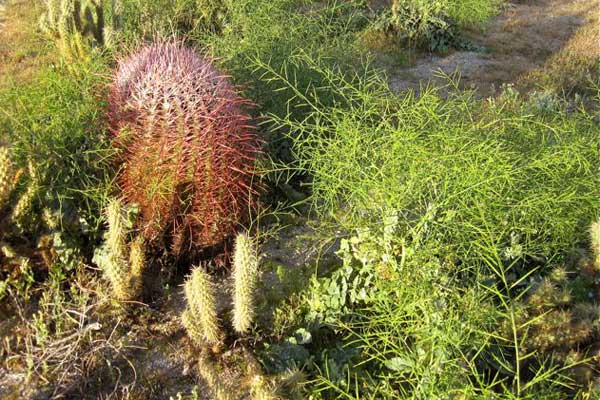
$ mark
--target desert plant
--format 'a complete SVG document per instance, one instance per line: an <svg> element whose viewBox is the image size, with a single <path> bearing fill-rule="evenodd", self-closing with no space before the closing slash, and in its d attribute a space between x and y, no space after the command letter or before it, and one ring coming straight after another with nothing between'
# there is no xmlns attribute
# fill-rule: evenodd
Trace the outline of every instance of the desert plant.
<svg viewBox="0 0 600 400"><path fill-rule="evenodd" d="M202 346L207 343L212 345L217 344L221 341L222 336L217 315L215 295L214 291L215 289L210 276L202 266L195 267L184 286L185 295L187 300L187 307L182 316L182 321L191 338L197 345Z"/></svg>
<svg viewBox="0 0 600 400"><path fill-rule="evenodd" d="M136 237L128 247L127 239L130 231L125 211L119 200L111 198L106 209L106 217L109 228L105 236L105 245L97 251L93 260L100 266L111 285L116 299L125 301L134 299L141 293L142 285L142 275L145 264L144 249L144 242L141 236Z"/></svg>
<svg viewBox="0 0 600 400"><path fill-rule="evenodd" d="M198 363L198 370L199 374L206 382L209 388L213 393L216 400L233 400L237 398L235 389L224 383L224 381L220 375L217 368L217 364L208 354L204 353L200 355Z"/></svg>
<svg viewBox="0 0 600 400"><path fill-rule="evenodd" d="M274 118L274 125L283 126L293 140L298 168L311 174L312 204L326 222L332 216L336 225L363 233L343 246L344 269L322 278L306 299L310 323L316 318L329 326L339 340L347 339L343 354L319 364L320 374L311 393L317 398L399 398L445 398L463 392L466 398L487 398L492 391L541 398L551 390L565 399L569 395L556 387L570 380L562 377L568 368L578 365L574 361L552 362L552 350L535 360L530 354L535 347L553 350L548 332L557 327L562 330L557 346L579 346L591 340L588 317L583 324L578 312L562 313L569 293L562 288L551 295L559 305L522 317L516 314L519 298L514 298L515 291L530 283L531 273L540 259L549 266L565 261L586 238L583 229L598 212L597 131L591 116L583 111L566 114L563 110L551 115L527 112L517 95L515 102L487 106L464 92L441 99L435 91L422 90L418 98L409 93L394 97L381 77L367 73L353 80L313 62L314 69L329 77L330 92L341 95L332 108L310 91L298 90L294 77L265 66L265 76L281 81L315 112L300 122L288 118ZM490 350L487 344L498 334L497 321L509 320L509 335ZM546 136L548 126L553 128L552 140L531 141ZM389 238L393 240L359 240L365 236ZM588 280L583 281L584 290L572 290L588 295ZM313 330L312 347L321 340ZM533 336L524 344L528 327ZM479 363L490 360L483 372ZM348 249L361 252L348 257ZM546 320L539 316L549 310ZM476 388L469 381L475 376Z"/></svg>
<svg viewBox="0 0 600 400"><path fill-rule="evenodd" d="M139 0L122 0L120 9L118 13L121 22L120 39L129 43L135 43L141 38L150 39L157 34L165 35L174 33L188 37L203 37L213 34L221 34L228 24L231 4L236 3L231 0L155 0L151 1Z"/></svg>
<svg viewBox="0 0 600 400"><path fill-rule="evenodd" d="M101 239L103 220L102 213L107 185L113 178L109 162L112 151L105 134L104 103L105 73L103 59L94 57L91 63L85 66L86 74L73 75L71 70L61 66L44 67L31 77L31 82L17 82L0 92L0 134L10 145L10 157L16 171L22 169L23 181L19 185L22 193L32 181L27 175L27 166L30 161L37 172L36 181L39 203L51 211L53 220L51 229L69 230L70 234L79 236L83 233L94 240Z"/></svg>
<svg viewBox="0 0 600 400"><path fill-rule="evenodd" d="M590 230L590 238L593 261L596 269L600 270L600 219L591 225Z"/></svg>
<svg viewBox="0 0 600 400"><path fill-rule="evenodd" d="M400 36L407 39L410 45L416 45L418 40L420 40L433 31L438 30L443 30L448 27L448 23L445 18L446 6L446 2L438 0L434 1L408 0L393 0L391 8L392 15L391 20L391 24Z"/></svg>
<svg viewBox="0 0 600 400"><path fill-rule="evenodd" d="M41 31L55 40L62 56L69 60L75 60L81 58L87 58L87 50L86 45L101 46L114 43L114 35L119 24L120 0L110 0L110 16L112 20L110 24L105 23L106 16L103 0L46 0L46 12L41 16L39 24Z"/></svg>
<svg viewBox="0 0 600 400"><path fill-rule="evenodd" d="M410 47L417 46L425 46L432 51L445 50L451 45L460 44L457 28L466 26L481 25L490 17L497 12L502 0L394 0L391 5L390 13L383 16L383 25L387 30L391 31L407 42Z"/></svg>
<svg viewBox="0 0 600 400"><path fill-rule="evenodd" d="M10 148L6 146L1 146L0 149L0 208L4 207L14 188L19 178L20 174L19 172L12 162L10 154Z"/></svg>
<svg viewBox="0 0 600 400"><path fill-rule="evenodd" d="M37 170L31 159L28 163L28 183L25 192L21 194L11 213L11 219L19 229L24 230L28 222L31 222L31 213L35 198L38 194L39 190L39 179Z"/></svg>
<svg viewBox="0 0 600 400"><path fill-rule="evenodd" d="M110 100L110 120L116 148L122 151L123 170L118 179L126 202L138 204L141 212L140 227L147 241L154 242L160 237L166 238L174 255L195 247L202 248L217 245L236 231L241 223L246 220L254 202L257 185L253 181L259 145L258 137L250 124L250 118L242 110L249 103L239 96L227 78L214 68L210 59L201 57L181 42L160 40L142 48L120 61L112 84Z"/></svg>
<svg viewBox="0 0 600 400"><path fill-rule="evenodd" d="M130 245L129 254L130 276L132 291L137 294L141 293L143 281L142 280L142 275L147 261L145 256L144 243L144 238L140 235L134 238Z"/></svg>
<svg viewBox="0 0 600 400"><path fill-rule="evenodd" d="M270 382L267 378L260 374L256 374L251 378L250 387L251 400L277 400L280 398L276 394L275 388L272 382Z"/></svg>
<svg viewBox="0 0 600 400"><path fill-rule="evenodd" d="M249 329L254 317L254 296L253 292L256 284L258 269L258 259L256 246L254 241L247 233L243 232L236 236L233 260L233 273L234 287L233 310L233 326L236 331L242 333Z"/></svg>

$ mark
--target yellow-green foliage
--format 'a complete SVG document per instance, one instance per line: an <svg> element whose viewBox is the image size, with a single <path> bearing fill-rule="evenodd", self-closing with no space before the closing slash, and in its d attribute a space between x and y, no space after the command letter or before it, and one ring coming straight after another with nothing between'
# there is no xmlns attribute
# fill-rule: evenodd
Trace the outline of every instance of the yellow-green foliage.
<svg viewBox="0 0 600 400"><path fill-rule="evenodd" d="M10 157L10 148L3 146L0 149L0 208L3 208L14 188L18 179L19 174L16 169Z"/></svg>
<svg viewBox="0 0 600 400"><path fill-rule="evenodd" d="M200 346L206 343L211 344L218 344L221 340L221 333L217 316L216 305L214 291L214 286L209 275L202 266L194 268L190 276L184 285L184 289L188 305L187 309L182 316L182 321L185 327L193 341Z"/></svg>
<svg viewBox="0 0 600 400"><path fill-rule="evenodd" d="M254 240L245 232L237 235L235 242L235 249L233 259L233 275L234 283L233 314L233 326L236 331L241 333L246 331L250 328L254 315L254 303L253 294L256 283L258 270L258 264L257 249Z"/></svg>
<svg viewBox="0 0 600 400"><path fill-rule="evenodd" d="M230 0L197 0L197 8L201 16L201 23L204 24L205 28L218 32L223 30L226 16L229 10L229 6Z"/></svg>
<svg viewBox="0 0 600 400"><path fill-rule="evenodd" d="M595 268L600 271L600 219L593 223L590 228L590 234L591 246L594 263Z"/></svg>
<svg viewBox="0 0 600 400"><path fill-rule="evenodd" d="M106 234L104 247L95 255L94 260L100 267L103 271L107 279L111 284L115 297L119 300L131 300L139 296L142 288L142 275L145 264L144 247L144 241L138 237L132 241L129 249L127 245L127 239L128 231L125 225L125 219L122 207L118 200L112 199L105 210L109 228Z"/></svg>
<svg viewBox="0 0 600 400"><path fill-rule="evenodd" d="M205 354L202 354L199 359L198 366L198 371L200 375L206 382L213 394L216 400L235 400L239 398L235 394L236 391L224 384L224 379L221 378L215 362Z"/></svg>

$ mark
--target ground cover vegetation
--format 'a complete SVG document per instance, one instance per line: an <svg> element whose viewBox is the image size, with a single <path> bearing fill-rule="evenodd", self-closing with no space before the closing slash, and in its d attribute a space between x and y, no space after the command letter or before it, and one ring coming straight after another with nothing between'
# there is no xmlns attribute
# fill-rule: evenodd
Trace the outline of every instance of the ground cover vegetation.
<svg viewBox="0 0 600 400"><path fill-rule="evenodd" d="M393 93L383 72L371 64L380 39L400 53L476 48L461 32L480 29L507 5L499 0L440 1L180 0L46 0L19 17L20 30L0 27L0 40L37 37L25 80L18 73L19 58L10 51L0 92L0 348L2 398L257 399L592 399L600 397L600 107L599 58L583 44L596 32L586 25L571 43L518 83L524 94L509 85L487 99L459 88L458 77L445 76L446 86ZM28 5L14 0L4 6L13 11Z"/></svg>

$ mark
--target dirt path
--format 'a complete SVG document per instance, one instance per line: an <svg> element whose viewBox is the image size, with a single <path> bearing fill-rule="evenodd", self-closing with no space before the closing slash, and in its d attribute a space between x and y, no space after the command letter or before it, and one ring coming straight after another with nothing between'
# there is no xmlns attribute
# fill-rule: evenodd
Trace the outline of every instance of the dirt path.
<svg viewBox="0 0 600 400"><path fill-rule="evenodd" d="M441 70L446 74L460 73L462 87L476 89L481 96L492 96L502 84L517 81L532 71L543 66L550 56L556 53L568 43L578 29L589 23L591 19L597 18L600 11L600 0L522 0L510 2L506 9L490 23L484 32L468 32L467 36L475 45L484 49L483 51L455 51L445 56L427 55L419 58L411 68L396 68L384 66L388 73L392 89L397 92L412 88L416 89L429 81L440 83L444 81L434 75ZM600 54L600 42L597 50Z"/></svg>

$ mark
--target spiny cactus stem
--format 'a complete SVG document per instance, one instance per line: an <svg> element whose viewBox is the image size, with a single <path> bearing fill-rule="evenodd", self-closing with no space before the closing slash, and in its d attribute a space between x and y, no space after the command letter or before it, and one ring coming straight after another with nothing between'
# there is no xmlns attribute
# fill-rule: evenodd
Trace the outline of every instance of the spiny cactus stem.
<svg viewBox="0 0 600 400"><path fill-rule="evenodd" d="M254 241L247 233L243 232L236 235L233 263L234 292L233 311L233 325L235 330L240 333L245 332L249 329L252 323L254 315L254 289L256 284L258 269L258 263L257 250Z"/></svg>
<svg viewBox="0 0 600 400"><path fill-rule="evenodd" d="M197 332L199 332L207 344L218 344L221 340L222 336L219 325L216 308L216 303L214 291L214 286L209 275L201 265L193 269L192 273L184 286L184 290L188 304L188 308L187 323L192 325L187 327L189 331L193 331L192 338L198 338ZM200 345L204 343L196 343Z"/></svg>

